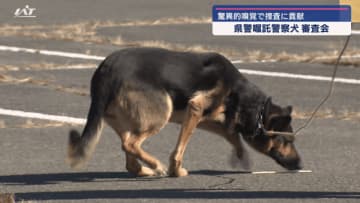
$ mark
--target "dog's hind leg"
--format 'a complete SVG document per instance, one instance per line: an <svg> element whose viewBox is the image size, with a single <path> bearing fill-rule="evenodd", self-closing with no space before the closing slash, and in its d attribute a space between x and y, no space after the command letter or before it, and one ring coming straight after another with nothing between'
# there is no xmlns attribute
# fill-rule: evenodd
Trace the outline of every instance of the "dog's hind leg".
<svg viewBox="0 0 360 203"><path fill-rule="evenodd" d="M117 126L115 126L113 121L107 120L107 121L116 132L120 138L122 142L122 148L126 155L126 168L128 172L133 174L137 176L149 176L162 175L166 175L167 171L161 162L146 152L141 148L141 144L145 141L145 139L154 134L144 133L140 135L133 134L129 131L123 131ZM150 168L141 165L138 160L140 160L147 164Z"/></svg>
<svg viewBox="0 0 360 203"><path fill-rule="evenodd" d="M156 174L153 170L147 167L141 165L138 161L135 156L131 155L130 153L126 153L126 168L128 171L128 172L133 174L137 176L152 176Z"/></svg>
<svg viewBox="0 0 360 203"><path fill-rule="evenodd" d="M110 104L107 110L106 119L107 123L115 130L122 140L122 148L126 153L126 167L129 172L139 176L166 175L166 169L161 162L141 148L142 143L149 137L159 132L161 128L165 126L168 121L172 111L172 104L170 96L166 92L148 87L145 85L141 86L141 83L128 83L120 89L118 96ZM141 166L138 160L142 161L151 168Z"/></svg>
<svg viewBox="0 0 360 203"><path fill-rule="evenodd" d="M157 159L148 153L143 150L141 146L145 139L158 132L147 132L139 135L131 135L127 137L123 140L123 146L122 144L123 149L126 153L126 167L129 172L135 173L139 176L147 176L160 175L162 176L167 174L167 171L163 164ZM141 160L148 165L151 169L140 165L137 160L137 159Z"/></svg>
<svg viewBox="0 0 360 203"><path fill-rule="evenodd" d="M128 171L128 172L133 174L136 176L151 176L155 175L154 171L151 169L147 167L141 165L135 156L130 153L128 149L130 147L124 147L127 146L129 141L128 141L131 136L130 132L126 132L122 133L116 129L115 130L121 139L121 140L123 144L123 150L125 151L126 155L126 168ZM125 142L126 144L126 145L124 144Z"/></svg>

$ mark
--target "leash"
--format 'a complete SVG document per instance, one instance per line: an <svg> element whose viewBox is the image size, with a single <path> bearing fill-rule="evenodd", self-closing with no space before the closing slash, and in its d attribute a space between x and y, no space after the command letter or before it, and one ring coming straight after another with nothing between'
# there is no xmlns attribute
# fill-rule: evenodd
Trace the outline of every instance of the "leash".
<svg viewBox="0 0 360 203"><path fill-rule="evenodd" d="M332 78L330 83L330 87L327 94L322 100L316 107L309 119L300 127L294 132L294 136L296 136L299 132L307 127L312 121L314 117L323 104L328 100L333 93L336 75L337 73L338 67L340 63L342 57L347 47L351 37L351 33L349 36L347 36L345 43L342 50L341 51L338 56L336 63L334 67L334 72L333 70Z"/></svg>
<svg viewBox="0 0 360 203"><path fill-rule="evenodd" d="M334 67L332 76L329 89L327 94L315 108L308 120L294 132L287 132L271 131L267 131L264 129L267 135L272 135L276 134L286 136L291 136L295 137L300 131L308 127L313 120L315 116L318 111L326 102L331 96L333 93L336 75L337 73L338 67L340 63L342 57L347 47L351 37L351 35L347 36L345 43L341 51L338 56Z"/></svg>

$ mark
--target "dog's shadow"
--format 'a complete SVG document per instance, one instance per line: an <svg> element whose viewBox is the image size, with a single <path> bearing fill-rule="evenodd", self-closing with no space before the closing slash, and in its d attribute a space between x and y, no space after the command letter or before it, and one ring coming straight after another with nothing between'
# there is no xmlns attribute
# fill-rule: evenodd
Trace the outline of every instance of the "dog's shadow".
<svg viewBox="0 0 360 203"><path fill-rule="evenodd" d="M329 198L356 199L360 198L360 192L333 192L313 191L309 192L299 191L247 191L243 189L213 189L209 188L189 189L178 188L148 189L133 189L95 190L67 191L48 191L20 192L15 194L18 201L19 200L78 200L101 199L189 199L293 199L291 198L307 199L311 198L316 199ZM114 182L125 181L156 181L160 178L137 178L126 172L81 172L77 173L62 173L40 174L11 175L5 176L0 176L0 185L34 185L61 184L61 182L93 182L110 181ZM200 170L190 172L190 174L197 175L208 175L213 176L242 174L248 172Z"/></svg>
<svg viewBox="0 0 360 203"><path fill-rule="evenodd" d="M0 185L40 185L53 184L57 184L61 182L90 182L94 181L98 182L115 181L152 181L158 179L154 177L150 178L138 178L126 172L77 172L73 173L60 173L38 174L30 174L16 175L0 176Z"/></svg>
<svg viewBox="0 0 360 203"><path fill-rule="evenodd" d="M101 182L130 181L155 181L160 179L164 177L137 177L127 172L74 172L72 173L59 173L37 174L28 174L14 175L0 176L0 184L5 185L36 185L57 184L63 182L91 182L95 181L97 182ZM228 171L206 170L199 170L197 171L191 171L190 174L193 175L204 175L215 176L224 175L245 174L249 172L235 171Z"/></svg>
<svg viewBox="0 0 360 203"><path fill-rule="evenodd" d="M155 181L163 177L137 177L127 172L74 172L72 173L59 173L37 174L28 174L14 175L0 176L0 184L5 185L36 185L57 184L63 182L102 182L128 181ZM190 174L195 175L203 175L216 176L221 175L244 174L249 172L229 171L205 170L200 170L196 171L191 171Z"/></svg>

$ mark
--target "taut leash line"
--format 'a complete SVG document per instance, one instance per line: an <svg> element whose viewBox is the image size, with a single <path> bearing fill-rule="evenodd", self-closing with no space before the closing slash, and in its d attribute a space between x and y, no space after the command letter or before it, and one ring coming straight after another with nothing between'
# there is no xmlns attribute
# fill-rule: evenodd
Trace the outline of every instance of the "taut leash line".
<svg viewBox="0 0 360 203"><path fill-rule="evenodd" d="M279 134L277 135L291 136L295 136L302 130L309 126L309 125L313 120L315 116L318 111L325 103L330 97L332 95L334 88L335 80L338 68L339 65L342 57L347 47L351 37L351 35L347 36L344 46L338 56L335 64L332 76L330 83L330 86L327 94L326 95L316 107L311 115L307 121L294 132L287 132L271 131L267 131L265 132L269 135Z"/></svg>
<svg viewBox="0 0 360 203"><path fill-rule="evenodd" d="M327 94L318 105L317 105L309 119L300 127L294 132L294 136L296 136L299 132L307 127L312 121L314 117L323 104L329 99L333 92L334 88L335 80L338 68L339 65L342 57L347 47L351 37L351 35L347 36L345 43L342 50L340 52L335 65L334 68L330 84L330 87Z"/></svg>

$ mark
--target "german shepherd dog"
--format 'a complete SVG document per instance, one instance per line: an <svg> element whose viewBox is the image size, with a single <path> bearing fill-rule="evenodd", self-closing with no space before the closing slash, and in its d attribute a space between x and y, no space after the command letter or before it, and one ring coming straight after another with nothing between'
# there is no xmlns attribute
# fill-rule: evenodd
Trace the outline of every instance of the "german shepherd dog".
<svg viewBox="0 0 360 203"><path fill-rule="evenodd" d="M245 78L229 60L217 53L202 53L178 52L156 48L130 48L114 52L101 63L93 75L91 82L91 103L87 118L87 122L81 135L73 129L70 133L68 153L68 162L73 167L81 167L89 158L99 141L104 121L115 130L122 142L122 148L126 154L126 170L138 176L168 175L177 177L189 174L183 166L183 157L186 147L195 128L201 128L215 133L223 137L233 146L239 159L244 159L243 139L256 150L271 157L280 165L290 170L301 169L301 160L291 137L279 134L265 134L266 130L273 130L283 132L292 132L291 121L292 106L283 108L272 103L271 98L265 95L260 89ZM181 123L181 129L175 149L171 155L168 169L157 159L142 149L141 145L147 138L158 133L168 122ZM148 167L141 165L139 161L145 163Z"/></svg>

